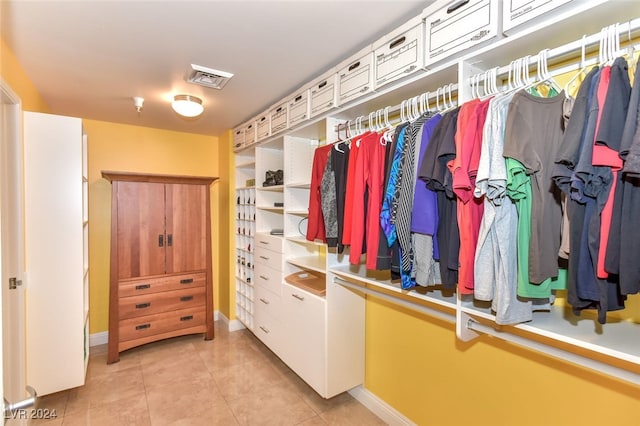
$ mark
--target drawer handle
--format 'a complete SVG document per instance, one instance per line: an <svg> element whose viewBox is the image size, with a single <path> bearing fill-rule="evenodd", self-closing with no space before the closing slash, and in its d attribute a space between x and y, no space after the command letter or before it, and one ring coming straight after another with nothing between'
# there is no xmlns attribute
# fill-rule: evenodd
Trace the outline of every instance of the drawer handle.
<svg viewBox="0 0 640 426"><path fill-rule="evenodd" d="M258 327L264 332L268 334L269 333L271 332L265 327L263 326Z"/></svg>
<svg viewBox="0 0 640 426"><path fill-rule="evenodd" d="M136 304L135 307L137 309L142 309L150 307L151 303L149 302L144 303Z"/></svg>
<svg viewBox="0 0 640 426"><path fill-rule="evenodd" d="M193 296L182 296L184 297L180 297L180 301L185 302L193 300Z"/></svg>
<svg viewBox="0 0 640 426"><path fill-rule="evenodd" d="M264 299L265 298L260 298L259 300L265 304L268 305L270 302L269 301Z"/></svg>
<svg viewBox="0 0 640 426"><path fill-rule="evenodd" d="M180 284L189 284L194 282L193 278L188 278L190 279L184 279L180 280Z"/></svg>
<svg viewBox="0 0 640 426"><path fill-rule="evenodd" d="M324 81L319 84L318 85L318 89L320 89L326 86L327 85L327 81L326 80Z"/></svg>
<svg viewBox="0 0 640 426"><path fill-rule="evenodd" d="M349 65L348 71L351 71L359 67L360 65L360 61L359 61L355 63L350 66Z"/></svg>
<svg viewBox="0 0 640 426"><path fill-rule="evenodd" d="M264 256L260 255L262 256L258 256L262 259L265 260L269 260L269 257Z"/></svg>
<svg viewBox="0 0 640 426"><path fill-rule="evenodd" d="M180 321L189 321L194 319L193 315L187 315L189 316L184 316L180 317Z"/></svg>
<svg viewBox="0 0 640 426"><path fill-rule="evenodd" d="M151 284L143 284L141 285L137 285L135 286L135 290L142 290L151 288Z"/></svg>
<svg viewBox="0 0 640 426"><path fill-rule="evenodd" d="M159 234L158 237L158 245L159 247L163 247L164 245L164 236L163 234Z"/></svg>
<svg viewBox="0 0 640 426"><path fill-rule="evenodd" d="M366 92L368 90L368 86L364 86L360 91L362 93Z"/></svg>
<svg viewBox="0 0 640 426"><path fill-rule="evenodd" d="M389 49L392 49L398 46L406 41L406 36L402 36L391 43L389 45Z"/></svg>
<svg viewBox="0 0 640 426"><path fill-rule="evenodd" d="M262 244L268 245L269 243L268 241L264 241L260 240L259 242Z"/></svg>
<svg viewBox="0 0 640 426"><path fill-rule="evenodd" d="M294 102L297 102L301 100L302 99L302 95L298 95L294 100Z"/></svg>
<svg viewBox="0 0 640 426"><path fill-rule="evenodd" d="M269 279L269 278L262 275L260 275L260 279L261 278L266 281L270 280Z"/></svg>
<svg viewBox="0 0 640 426"><path fill-rule="evenodd" d="M173 238L172 234L168 234L167 237L167 246L170 247L171 247L173 242Z"/></svg>
<svg viewBox="0 0 640 426"><path fill-rule="evenodd" d="M301 301L305 300L304 299L304 297L299 295L295 293L293 293L292 296L293 297Z"/></svg>
<svg viewBox="0 0 640 426"><path fill-rule="evenodd" d="M282 107L280 107L276 109L276 113L280 113L282 111Z"/></svg>
<svg viewBox="0 0 640 426"><path fill-rule="evenodd" d="M468 1L470 0L460 0L453 2L447 9L447 14L449 14L453 12L463 6L470 2Z"/></svg>
<svg viewBox="0 0 640 426"><path fill-rule="evenodd" d="M151 327L151 324L149 323L145 323L147 324L142 324L135 327L136 330L142 330L147 329Z"/></svg>

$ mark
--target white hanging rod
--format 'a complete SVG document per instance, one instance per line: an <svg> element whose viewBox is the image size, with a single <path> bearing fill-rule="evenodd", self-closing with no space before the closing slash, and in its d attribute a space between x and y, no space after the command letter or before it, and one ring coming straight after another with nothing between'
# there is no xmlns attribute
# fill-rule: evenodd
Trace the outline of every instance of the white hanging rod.
<svg viewBox="0 0 640 426"><path fill-rule="evenodd" d="M405 100L399 104L379 109L370 113L366 116L360 116L353 120L348 120L343 123L335 124L335 131L339 132L340 130L351 129L352 126L356 126L367 120L370 127L374 120L379 124L384 120L385 124L391 124L389 120L389 115L400 113L400 117L392 120L392 122L404 121L403 119L412 115L420 115L428 110L433 110L434 105L436 110L446 109L456 105L458 101L453 102L453 94L458 92L458 83L452 83L439 88L434 92L429 91Z"/></svg>
<svg viewBox="0 0 640 426"><path fill-rule="evenodd" d="M552 59L561 62L575 57L576 53L584 52L585 49L596 47L600 45L604 30L610 26L604 28L601 32L588 36L584 36L580 39L555 48L546 50L546 60ZM612 25L617 26L617 37L625 36L629 43L640 34L640 17L626 22ZM487 78L494 78L503 79L509 75L511 65L506 65L495 69L493 76L485 72L470 77L468 81L469 85L484 83ZM574 70L579 69L577 64L573 64L559 69L555 69L552 74L557 75ZM527 59L525 66L536 64L539 59L539 53L534 55L526 56L520 59ZM584 64L589 65L597 64L597 59L592 59Z"/></svg>

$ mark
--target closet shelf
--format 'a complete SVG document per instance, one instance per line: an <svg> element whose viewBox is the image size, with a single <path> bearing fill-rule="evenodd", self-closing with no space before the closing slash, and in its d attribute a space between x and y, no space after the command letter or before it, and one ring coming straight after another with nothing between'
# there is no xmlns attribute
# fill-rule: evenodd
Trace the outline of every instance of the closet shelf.
<svg viewBox="0 0 640 426"><path fill-rule="evenodd" d="M284 238L288 241L291 241L297 243L310 245L319 246L323 246L327 245L324 242L320 241L310 241L305 238L301 236L291 236L293 237L288 237Z"/></svg>
<svg viewBox="0 0 640 426"><path fill-rule="evenodd" d="M324 257L316 256L307 256L301 257L287 259L286 262L293 265L301 268L323 273L327 272L326 271L326 261Z"/></svg>
<svg viewBox="0 0 640 426"><path fill-rule="evenodd" d="M241 190L252 189L256 189L256 186L245 186L243 187L236 187L235 190Z"/></svg>
<svg viewBox="0 0 640 426"><path fill-rule="evenodd" d="M243 169L251 169L255 168L256 161L249 161L248 162L240 163L235 165L236 168Z"/></svg>
<svg viewBox="0 0 640 426"><path fill-rule="evenodd" d="M278 212L284 212L284 207L280 207L264 206L257 206L257 209L265 211Z"/></svg>
<svg viewBox="0 0 640 426"><path fill-rule="evenodd" d="M291 188L306 189L310 189L310 183L306 182L298 182L296 183L292 183L286 184L286 188Z"/></svg>
<svg viewBox="0 0 640 426"><path fill-rule="evenodd" d="M402 289L399 283L391 281L387 272L379 271L369 271L365 269L364 265L342 265L331 267L329 271L346 281L354 281L378 288L386 292L398 294L389 296L399 300L403 300L407 298L417 300L434 304L447 309L455 311L456 307L456 297L453 292L448 296L444 295L439 291L440 287L419 287L409 290Z"/></svg>
<svg viewBox="0 0 640 426"><path fill-rule="evenodd" d="M286 210L285 213L300 216L308 216L308 209L304 210Z"/></svg>
<svg viewBox="0 0 640 426"><path fill-rule="evenodd" d="M259 188L257 185L256 189L260 191L271 192L283 192L284 188L284 185L276 185L272 186L268 186L264 187L260 186Z"/></svg>

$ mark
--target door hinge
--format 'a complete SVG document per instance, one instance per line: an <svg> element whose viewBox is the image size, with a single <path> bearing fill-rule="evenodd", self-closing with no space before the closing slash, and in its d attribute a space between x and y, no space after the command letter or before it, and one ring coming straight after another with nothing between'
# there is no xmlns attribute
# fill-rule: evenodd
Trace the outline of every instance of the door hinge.
<svg viewBox="0 0 640 426"><path fill-rule="evenodd" d="M9 278L9 289L12 290L16 289L17 287L22 285L22 280L18 280L16 277L13 277Z"/></svg>

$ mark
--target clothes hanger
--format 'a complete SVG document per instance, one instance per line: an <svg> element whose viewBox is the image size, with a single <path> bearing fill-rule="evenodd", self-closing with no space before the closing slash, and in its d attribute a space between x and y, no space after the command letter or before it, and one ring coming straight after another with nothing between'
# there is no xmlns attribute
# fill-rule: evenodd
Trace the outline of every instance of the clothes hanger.
<svg viewBox="0 0 640 426"><path fill-rule="evenodd" d="M586 35L583 35L581 41L581 49L580 68L576 74L565 84L564 88L565 96L569 98L571 92L574 92L579 84L579 79L586 75L586 47L585 45Z"/></svg>

